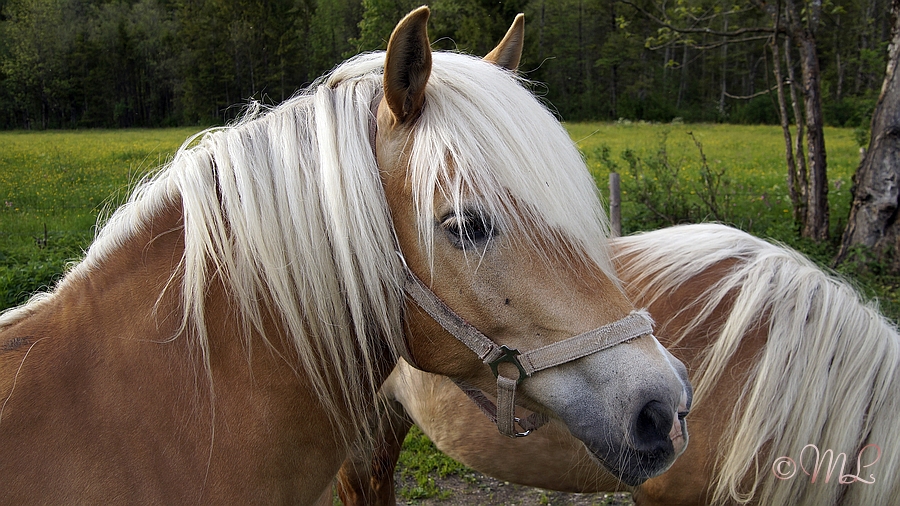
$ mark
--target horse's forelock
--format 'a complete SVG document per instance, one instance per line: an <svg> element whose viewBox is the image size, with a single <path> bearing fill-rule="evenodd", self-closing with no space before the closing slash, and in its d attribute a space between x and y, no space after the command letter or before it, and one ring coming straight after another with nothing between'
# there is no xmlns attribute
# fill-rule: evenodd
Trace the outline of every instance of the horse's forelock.
<svg viewBox="0 0 900 506"><path fill-rule="evenodd" d="M421 242L431 244L434 192L441 192L454 206L472 201L491 216L492 221L501 229L515 229L534 240L533 247L541 244L558 250L541 251L546 259L556 261L575 255L598 267L609 279L616 279L608 254L609 225L594 181L587 170L583 158L561 124L525 87L525 82L506 70L474 57L453 53L435 53L433 69L426 92L425 106L418 122L410 160L411 179L421 222L419 227L426 235Z"/></svg>

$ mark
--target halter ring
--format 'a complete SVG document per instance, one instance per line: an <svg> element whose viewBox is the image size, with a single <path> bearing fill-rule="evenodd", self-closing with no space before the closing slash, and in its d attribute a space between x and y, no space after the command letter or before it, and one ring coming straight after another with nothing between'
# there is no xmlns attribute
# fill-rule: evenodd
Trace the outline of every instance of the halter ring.
<svg viewBox="0 0 900 506"><path fill-rule="evenodd" d="M500 363L511 363L519 370L519 376L515 383L518 385L529 375L517 357L521 353L516 349L509 348L505 345L501 345L499 348L500 356L487 363L496 379L499 375L498 367Z"/></svg>

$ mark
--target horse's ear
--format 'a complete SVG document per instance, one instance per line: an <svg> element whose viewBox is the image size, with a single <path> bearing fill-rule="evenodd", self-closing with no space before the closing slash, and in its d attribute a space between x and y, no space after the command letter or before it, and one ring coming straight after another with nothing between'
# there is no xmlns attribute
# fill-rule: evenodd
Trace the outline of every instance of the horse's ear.
<svg viewBox="0 0 900 506"><path fill-rule="evenodd" d="M516 17L508 31L501 41L484 59L499 66L515 71L518 67L522 54L524 42L524 14L519 13Z"/></svg>
<svg viewBox="0 0 900 506"><path fill-rule="evenodd" d="M398 122L403 123L415 119L419 114L424 104L425 87L431 73L432 61L431 50L426 27L430 12L428 7L422 6L410 13L400 21L393 31L388 44L385 60L384 81L384 97L391 111Z"/></svg>

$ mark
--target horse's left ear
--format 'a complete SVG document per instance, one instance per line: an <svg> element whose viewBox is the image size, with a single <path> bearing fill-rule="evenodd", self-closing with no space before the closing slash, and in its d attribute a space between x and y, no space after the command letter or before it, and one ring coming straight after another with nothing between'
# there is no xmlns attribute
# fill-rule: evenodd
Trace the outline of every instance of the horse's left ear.
<svg viewBox="0 0 900 506"><path fill-rule="evenodd" d="M485 60L513 71L517 69L521 58L524 42L524 14L519 13L516 17L507 33L498 45L489 53L484 58Z"/></svg>
<svg viewBox="0 0 900 506"><path fill-rule="evenodd" d="M391 36L387 48L383 83L385 100L398 123L404 123L417 118L424 104L425 89L432 67L432 56L427 31L427 23L430 13L429 9L425 5L411 12L398 23Z"/></svg>

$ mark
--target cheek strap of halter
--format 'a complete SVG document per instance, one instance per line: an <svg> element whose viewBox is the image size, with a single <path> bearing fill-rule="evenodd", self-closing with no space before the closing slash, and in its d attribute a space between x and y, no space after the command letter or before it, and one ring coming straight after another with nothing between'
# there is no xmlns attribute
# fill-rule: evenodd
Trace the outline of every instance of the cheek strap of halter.
<svg viewBox="0 0 900 506"><path fill-rule="evenodd" d="M464 386L460 386L498 427L501 433L510 437L523 437L547 421L546 415L534 414L524 420L517 419L514 412L516 387L526 378L539 371L575 360L647 334L651 334L653 321L646 311L633 311L624 318L590 331L525 352L498 345L453 311L416 276L410 269L406 268L407 275L404 290L424 311L448 332L469 348L490 368L497 379L497 404L496 408L482 393L478 399L469 392L478 390ZM509 378L499 373L498 366L505 362L514 365L520 374L517 379ZM515 430L517 421L525 431L521 433Z"/></svg>

